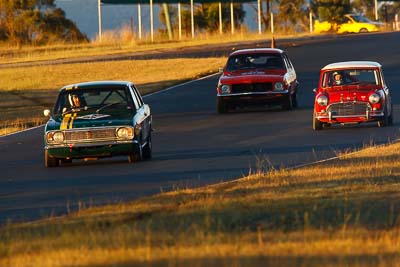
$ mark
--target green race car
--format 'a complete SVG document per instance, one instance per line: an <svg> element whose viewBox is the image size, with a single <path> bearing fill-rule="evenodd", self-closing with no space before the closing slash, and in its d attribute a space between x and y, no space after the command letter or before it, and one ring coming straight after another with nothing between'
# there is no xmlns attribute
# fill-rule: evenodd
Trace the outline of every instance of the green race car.
<svg viewBox="0 0 400 267"><path fill-rule="evenodd" d="M95 159L115 156L126 155L129 162L139 161L143 159L150 159L152 155L152 142L151 138L152 124L152 118L149 106L145 103L133 83L125 81L98 81L69 85L61 88L53 111L45 110L44 115L50 117L45 127L44 136L45 167L55 167L62 163L70 163L74 159Z"/></svg>

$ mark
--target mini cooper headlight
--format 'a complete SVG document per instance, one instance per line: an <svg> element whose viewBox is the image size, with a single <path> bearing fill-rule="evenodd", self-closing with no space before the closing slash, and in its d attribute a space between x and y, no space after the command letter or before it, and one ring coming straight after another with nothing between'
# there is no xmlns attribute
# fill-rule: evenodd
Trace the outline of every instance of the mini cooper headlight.
<svg viewBox="0 0 400 267"><path fill-rule="evenodd" d="M380 100L380 96L378 94L374 93L370 95L369 98L369 102L372 104L377 104Z"/></svg>
<svg viewBox="0 0 400 267"><path fill-rule="evenodd" d="M50 143L61 143L63 142L65 138L64 133L60 131L55 131L57 132L51 132L47 133L47 141Z"/></svg>
<svg viewBox="0 0 400 267"><path fill-rule="evenodd" d="M282 91L284 90L284 86L283 83L279 82L276 82L274 85L274 90L278 91Z"/></svg>
<svg viewBox="0 0 400 267"><path fill-rule="evenodd" d="M127 139L132 139L134 135L133 133L133 129L130 127L121 127L117 129L116 134L118 138Z"/></svg>
<svg viewBox="0 0 400 267"><path fill-rule="evenodd" d="M317 100L318 105L323 106L327 106L328 102L328 97L324 95L322 95L318 97Z"/></svg>
<svg viewBox="0 0 400 267"><path fill-rule="evenodd" d="M221 88L221 93L223 94L227 94L231 93L230 86L228 85L222 85Z"/></svg>

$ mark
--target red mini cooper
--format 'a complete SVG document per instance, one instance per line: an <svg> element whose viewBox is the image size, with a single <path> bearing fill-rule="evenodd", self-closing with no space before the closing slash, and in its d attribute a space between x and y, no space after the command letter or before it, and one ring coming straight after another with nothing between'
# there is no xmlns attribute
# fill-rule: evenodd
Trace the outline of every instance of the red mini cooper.
<svg viewBox="0 0 400 267"><path fill-rule="evenodd" d="M276 104L281 105L282 109L289 110L297 106L297 99L296 97L298 84L295 70L292 63L289 59L285 52L279 49L265 48L260 48L256 49L247 49L235 51L229 56L218 83L217 92L217 109L218 113L225 113L231 108L244 105L265 105Z"/></svg>
<svg viewBox="0 0 400 267"><path fill-rule="evenodd" d="M318 89L314 89L316 94L314 103L313 126L313 130L320 130L325 126L329 126L333 124L344 124L370 122L377 122L379 127L391 125L393 121L392 103L388 88L385 82L382 71L382 67L378 62L362 61L352 61L329 64L320 71L320 80L318 85Z"/></svg>

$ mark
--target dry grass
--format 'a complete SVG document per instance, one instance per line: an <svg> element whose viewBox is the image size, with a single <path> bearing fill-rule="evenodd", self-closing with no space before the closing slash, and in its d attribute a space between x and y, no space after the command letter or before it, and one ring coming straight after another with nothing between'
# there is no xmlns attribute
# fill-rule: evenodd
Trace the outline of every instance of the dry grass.
<svg viewBox="0 0 400 267"><path fill-rule="evenodd" d="M165 39L157 36L154 43L149 42L149 35L142 40L136 40L124 27L121 30L105 32L101 42L97 41L85 44L71 45L55 45L40 47L16 47L0 46L0 64L8 63L27 62L45 60L50 60L68 58L72 58L103 55L108 55L135 52L166 49L187 47L192 46L214 44L220 44L232 42L264 40L272 37L269 33L261 35L244 31L239 31L235 34L198 34L194 40L189 37L185 37L181 40L166 41ZM287 35L282 35L276 34L275 37L281 39L293 37L308 36L307 34Z"/></svg>
<svg viewBox="0 0 400 267"><path fill-rule="evenodd" d="M0 231L0 266L188 266L393 266L400 266L400 152L400 142L386 147L372 147L350 156L343 156L337 160L295 170L284 170L250 176L236 181L198 189L187 189L157 195L126 204L93 208L74 213L62 218L55 218L27 224L6 225Z"/></svg>
<svg viewBox="0 0 400 267"><path fill-rule="evenodd" d="M225 58L178 58L176 59L141 60L110 61L103 62L39 66L15 68L5 68L0 70L0 78L2 82L0 90L0 96L2 100L0 104L0 135L21 129L18 119L23 118L25 122L22 126L41 124L45 119L42 115L43 109L53 107L59 88L65 85L73 83L96 80L126 80L133 81L138 87L142 94L156 91L184 81L192 79L208 74L217 72L218 68L224 65Z"/></svg>

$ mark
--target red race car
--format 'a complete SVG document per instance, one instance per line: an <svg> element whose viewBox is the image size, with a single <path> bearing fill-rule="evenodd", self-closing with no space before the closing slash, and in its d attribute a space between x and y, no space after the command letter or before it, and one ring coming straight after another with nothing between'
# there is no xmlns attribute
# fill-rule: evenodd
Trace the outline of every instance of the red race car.
<svg viewBox="0 0 400 267"><path fill-rule="evenodd" d="M370 122L377 122L379 127L390 125L393 123L393 113L391 97L383 76L381 63L368 61L351 61L330 64L321 69L318 88L313 90L316 94L314 103L313 122L313 130L320 130L325 126L329 126L333 124L344 124Z"/></svg>
<svg viewBox="0 0 400 267"><path fill-rule="evenodd" d="M225 113L231 108L238 106L249 105L265 105L276 104L281 105L282 109L289 110L297 106L297 100L296 96L297 92L298 84L296 73L292 63L284 51L279 49L267 48L258 48L256 49L247 49L235 51L229 56L218 83L217 92L217 109L218 113Z"/></svg>

